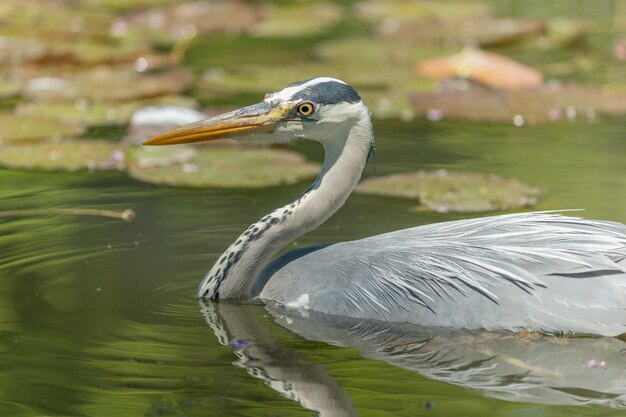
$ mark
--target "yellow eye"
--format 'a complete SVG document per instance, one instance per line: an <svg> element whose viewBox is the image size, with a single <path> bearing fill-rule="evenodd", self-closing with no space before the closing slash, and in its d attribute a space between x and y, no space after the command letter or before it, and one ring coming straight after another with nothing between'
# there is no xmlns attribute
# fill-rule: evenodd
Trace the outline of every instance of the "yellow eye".
<svg viewBox="0 0 626 417"><path fill-rule="evenodd" d="M314 107L313 103L307 102L303 102L299 104L298 105L296 109L298 113L304 116L308 116L313 113L314 109Z"/></svg>

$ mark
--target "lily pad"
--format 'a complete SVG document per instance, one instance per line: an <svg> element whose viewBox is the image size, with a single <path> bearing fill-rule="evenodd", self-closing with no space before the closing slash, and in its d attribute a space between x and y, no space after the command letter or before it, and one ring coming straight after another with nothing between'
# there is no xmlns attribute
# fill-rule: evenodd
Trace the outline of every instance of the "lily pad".
<svg viewBox="0 0 626 417"><path fill-rule="evenodd" d="M451 173L443 170L429 172L421 171L365 179L356 189L360 193L419 199L421 206L415 210L424 209L439 212L456 212L469 213L505 210L535 205L546 192L544 188L527 185L515 179L479 173Z"/></svg>
<svg viewBox="0 0 626 417"><path fill-rule="evenodd" d="M150 54L151 50L149 46L144 44L133 42L133 43L116 40L99 41L93 40L61 40L53 43L50 48L48 59L59 59L66 62L71 62L88 65L93 65L103 63L128 62L133 62L142 56Z"/></svg>
<svg viewBox="0 0 626 417"><path fill-rule="evenodd" d="M0 99L5 98L16 96L18 95L21 89L21 83L17 80L12 79L9 77L4 77L0 74Z"/></svg>
<svg viewBox="0 0 626 417"><path fill-rule="evenodd" d="M626 114L626 92L571 84L563 85L556 83L550 83L537 89L504 91L490 89L465 80L445 80L437 91L412 94L413 107L419 112L428 115L437 120L445 118L467 120L481 122L512 123L518 126L560 120L594 120L599 116L613 116Z"/></svg>
<svg viewBox="0 0 626 417"><path fill-rule="evenodd" d="M164 6L181 2L183 0L87 0L87 3L91 6L102 8L111 9L118 11L130 11L148 8L149 7Z"/></svg>
<svg viewBox="0 0 626 417"><path fill-rule="evenodd" d="M515 61L507 57L471 48L467 48L461 52L451 56L428 59L416 63L416 70L423 76L437 80L455 77L471 79L493 88L507 89L514 90L540 87L543 83L543 77L540 72Z"/></svg>
<svg viewBox="0 0 626 417"><path fill-rule="evenodd" d="M4 9L0 9L0 17L3 23L3 32L14 34L21 33L28 34L28 36L46 41L64 38L82 39L89 37L107 36L115 15L102 10L98 11L68 7L67 2L43 1L21 1L6 5Z"/></svg>
<svg viewBox="0 0 626 417"><path fill-rule="evenodd" d="M140 57L148 56L155 41L147 36L125 37L116 35L119 25L115 25L117 17L106 10L95 11L93 7L82 8L70 4L51 6L46 2L41 2L30 9L26 6L4 11L0 8L0 20L3 24L3 32L0 38L0 65L22 65L26 63L60 61L64 64L79 64L94 65L100 63L123 62L131 62Z"/></svg>
<svg viewBox="0 0 626 417"><path fill-rule="evenodd" d="M256 36L272 37L289 36L303 36L319 33L337 24L343 17L344 13L344 9L337 5L326 2L313 1L304 3L288 3L281 5L269 5L265 11L265 18L252 26L251 33Z"/></svg>
<svg viewBox="0 0 626 417"><path fill-rule="evenodd" d="M263 16L263 8L246 2L236 1L197 1L193 2L182 2L162 7L156 7L117 18L112 27L112 34L117 37L146 37L159 42L173 42L193 38L198 34L225 33L240 33L246 31L252 24L261 20Z"/></svg>
<svg viewBox="0 0 626 417"><path fill-rule="evenodd" d="M44 102L24 103L17 106L16 113L22 115L36 116L47 119L59 120L70 123L77 123L89 126L122 125L128 123L136 110L148 105L161 105L165 104L178 105L184 105L188 107L195 107L195 101L190 98L178 96L165 96L146 100L136 100L122 103L92 102L82 99L78 99L74 102L62 102L50 103Z"/></svg>
<svg viewBox="0 0 626 417"><path fill-rule="evenodd" d="M566 47L581 41L588 35L590 27L589 23L584 21L564 18L557 18L546 21L546 34L544 39L545 43L539 43L539 46L544 47Z"/></svg>
<svg viewBox="0 0 626 417"><path fill-rule="evenodd" d="M228 71L214 70L208 70L198 82L196 91L202 98L209 99L241 94L258 94L260 98L265 93L277 91L284 87L285 80L305 79L322 75L342 79L349 82L363 94L367 89L384 90L389 89L393 86L406 91L419 91L433 87L434 82L417 78L409 65L396 65L390 66L385 63L368 66L364 66L353 63L343 62L336 65L321 63L306 63L281 67L278 72L275 67L267 66L256 66L240 67ZM384 66L388 68L384 71L375 70Z"/></svg>
<svg viewBox="0 0 626 417"><path fill-rule="evenodd" d="M154 166L143 168L138 164L146 150L141 148L129 150L128 159L128 173L137 180L158 184L188 187L239 188L256 188L295 183L304 179L313 178L318 172L319 168L317 164L306 162L303 156L291 151L267 149L202 147L198 149L197 153L184 163L175 164L164 166Z"/></svg>
<svg viewBox="0 0 626 417"><path fill-rule="evenodd" d="M26 62L36 61L44 57L47 53L48 49L44 43L35 39L11 37L0 36L0 65L11 65L16 66Z"/></svg>
<svg viewBox="0 0 626 417"><path fill-rule="evenodd" d="M370 37L350 37L330 40L319 44L315 49L316 55L325 60L334 64L339 67L347 66L363 73L376 75L380 78L384 77L388 70L395 70L399 67L406 67L414 61L437 56L441 54L441 48L428 46L397 42L392 40ZM380 70L384 65L385 71Z"/></svg>
<svg viewBox="0 0 626 417"><path fill-rule="evenodd" d="M414 1L410 2L403 0L370 0L357 3L355 7L355 14L362 19L372 22L379 22L384 20L421 21L435 20L440 21L492 16L493 12L489 6L483 3L462 1L445 1L445 2L433 0L427 1Z"/></svg>
<svg viewBox="0 0 626 417"><path fill-rule="evenodd" d="M0 165L4 167L33 170L50 170L73 171L85 169L93 170L110 169L120 169L123 164L123 152L121 146L107 141L93 140L74 140L55 143L40 143L16 146L8 146L0 147Z"/></svg>
<svg viewBox="0 0 626 417"><path fill-rule="evenodd" d="M490 46L517 42L530 38L536 38L545 32L544 24L541 20L526 18L479 18L457 21L427 21L418 23L412 22L383 22L378 29L378 33L383 37L410 43L424 43L439 44L447 46L454 45L462 46L467 45L473 45Z"/></svg>
<svg viewBox="0 0 626 417"><path fill-rule="evenodd" d="M129 156L130 164L140 170L151 168L161 168L173 165L181 165L187 162L197 154L197 147L193 146L176 146L174 147L142 147L132 148L127 151Z"/></svg>
<svg viewBox="0 0 626 417"><path fill-rule="evenodd" d="M77 136L84 132L84 126L60 121L50 120L34 116L18 115L11 113L0 113L0 145L7 142L39 140L66 137Z"/></svg>
<svg viewBox="0 0 626 417"><path fill-rule="evenodd" d="M196 93L204 99L222 98L226 96L234 96L240 94L258 94L260 98L265 93L276 91L283 87L285 79L303 79L317 76L321 74L349 81L359 92L376 118L398 118L409 120L417 113L411 102L409 91L430 91L437 83L427 79L416 77L410 66L406 65L391 66L386 71L373 71L361 70L362 66L350 64L332 66L318 63L306 64L284 67L279 72L273 67L258 66L242 67L227 71L207 71L203 77L198 83ZM367 66L367 68L379 68L388 64Z"/></svg>
<svg viewBox="0 0 626 417"><path fill-rule="evenodd" d="M331 76L336 73L328 72L329 67L317 64L297 65L281 67L280 71L276 71L276 67L266 66L250 66L234 68L227 71L210 69L206 71L196 85L197 92L205 98L221 98L228 95L247 94L259 94L260 98L263 94L279 90L284 87L285 79L304 79L322 74Z"/></svg>
<svg viewBox="0 0 626 417"><path fill-rule="evenodd" d="M56 102L61 100L74 101L78 99L98 101L126 101L141 98L153 97L165 95L178 94L187 89L193 79L193 73L185 69L178 69L152 74L142 74L135 71L123 71L110 67L99 67L93 70L58 76L34 78L28 81L22 93L26 97L33 100Z"/></svg>
<svg viewBox="0 0 626 417"><path fill-rule="evenodd" d="M379 119L398 119L406 121L413 120L418 113L411 103L411 98L406 89L396 88L391 89L379 90L363 90L360 94L371 112L374 118ZM420 90L425 89L425 87L418 89ZM413 87L412 90L417 91Z"/></svg>
<svg viewBox="0 0 626 417"><path fill-rule="evenodd" d="M34 35L24 29L13 29L14 36L0 36L0 66L15 66L42 62L46 64L59 60L63 65L76 64L94 65L101 63L132 62L143 56L148 56L152 54L150 46L145 42L129 42L104 36L95 39L91 38L84 38L76 39L59 36L49 36L55 40L46 42L47 36L42 36L43 39L29 38Z"/></svg>

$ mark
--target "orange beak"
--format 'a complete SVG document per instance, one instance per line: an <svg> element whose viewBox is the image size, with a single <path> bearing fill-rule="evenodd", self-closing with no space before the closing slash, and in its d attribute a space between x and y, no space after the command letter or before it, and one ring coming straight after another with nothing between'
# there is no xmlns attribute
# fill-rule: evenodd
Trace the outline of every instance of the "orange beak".
<svg viewBox="0 0 626 417"><path fill-rule="evenodd" d="M220 139L252 136L262 133L272 133L277 122L286 120L292 107L284 105L280 106L273 106L265 101L257 104L249 106L211 118L176 128L151 138L144 142L145 146L168 145L190 143Z"/></svg>

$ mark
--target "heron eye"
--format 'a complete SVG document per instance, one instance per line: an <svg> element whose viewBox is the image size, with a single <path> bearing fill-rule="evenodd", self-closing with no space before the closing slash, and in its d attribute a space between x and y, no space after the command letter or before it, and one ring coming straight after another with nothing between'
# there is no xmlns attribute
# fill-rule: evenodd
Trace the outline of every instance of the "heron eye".
<svg viewBox="0 0 626 417"><path fill-rule="evenodd" d="M314 109L314 107L313 103L307 102L303 102L298 105L296 109L299 114L304 116L308 116L313 113Z"/></svg>

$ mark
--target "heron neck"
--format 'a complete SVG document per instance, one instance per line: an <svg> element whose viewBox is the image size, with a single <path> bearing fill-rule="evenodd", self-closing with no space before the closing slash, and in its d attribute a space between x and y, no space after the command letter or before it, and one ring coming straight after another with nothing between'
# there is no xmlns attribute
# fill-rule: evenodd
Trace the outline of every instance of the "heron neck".
<svg viewBox="0 0 626 417"><path fill-rule="evenodd" d="M344 131L328 132L333 139L323 143L325 151L325 159L319 176L307 191L297 199L290 203L273 211L246 229L218 260L200 285L199 297L247 299L251 297L252 286L260 271L276 253L296 238L320 225L339 209L356 186L364 169L373 139L373 133L368 113L350 126L344 127Z"/></svg>

